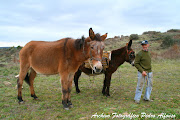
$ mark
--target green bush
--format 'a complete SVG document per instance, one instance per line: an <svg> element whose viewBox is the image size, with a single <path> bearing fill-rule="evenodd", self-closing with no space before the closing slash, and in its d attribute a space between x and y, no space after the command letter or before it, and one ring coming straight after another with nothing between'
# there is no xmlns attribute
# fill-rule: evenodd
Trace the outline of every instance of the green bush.
<svg viewBox="0 0 180 120"><path fill-rule="evenodd" d="M166 32L180 32L180 29L171 29Z"/></svg>
<svg viewBox="0 0 180 120"><path fill-rule="evenodd" d="M139 38L138 34L131 34L130 36L130 40L138 40Z"/></svg>
<svg viewBox="0 0 180 120"><path fill-rule="evenodd" d="M22 49L22 46L17 46L18 51L19 50Z"/></svg>
<svg viewBox="0 0 180 120"><path fill-rule="evenodd" d="M162 42L161 47L166 48L172 46L177 43L179 43L180 39L174 39L172 35L166 35L162 37L163 41Z"/></svg>
<svg viewBox="0 0 180 120"><path fill-rule="evenodd" d="M158 31L145 31L147 32L143 32L143 35L149 34L154 35L162 33Z"/></svg>

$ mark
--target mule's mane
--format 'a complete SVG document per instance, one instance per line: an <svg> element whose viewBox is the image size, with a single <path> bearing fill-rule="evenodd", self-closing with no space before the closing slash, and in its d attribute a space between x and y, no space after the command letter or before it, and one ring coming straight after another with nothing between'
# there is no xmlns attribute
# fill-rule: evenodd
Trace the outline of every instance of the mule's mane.
<svg viewBox="0 0 180 120"><path fill-rule="evenodd" d="M74 47L78 50L79 50L84 46L85 42L85 37L83 35L81 39L76 39L74 43Z"/></svg>
<svg viewBox="0 0 180 120"><path fill-rule="evenodd" d="M123 49L126 49L126 46L123 47L119 48L120 49L112 50L112 57L115 56L123 54L123 52L127 51Z"/></svg>
<svg viewBox="0 0 180 120"><path fill-rule="evenodd" d="M97 41L102 41L101 37L99 33L98 33L96 34L95 35L95 36L94 40Z"/></svg>

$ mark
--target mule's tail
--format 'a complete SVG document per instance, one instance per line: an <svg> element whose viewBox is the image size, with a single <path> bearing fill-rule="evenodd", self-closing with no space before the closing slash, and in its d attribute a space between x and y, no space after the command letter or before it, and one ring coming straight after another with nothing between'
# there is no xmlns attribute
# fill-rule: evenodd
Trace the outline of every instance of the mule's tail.
<svg viewBox="0 0 180 120"><path fill-rule="evenodd" d="M30 85L29 74L27 72L25 79L24 79L27 84ZM14 77L19 78L19 74Z"/></svg>

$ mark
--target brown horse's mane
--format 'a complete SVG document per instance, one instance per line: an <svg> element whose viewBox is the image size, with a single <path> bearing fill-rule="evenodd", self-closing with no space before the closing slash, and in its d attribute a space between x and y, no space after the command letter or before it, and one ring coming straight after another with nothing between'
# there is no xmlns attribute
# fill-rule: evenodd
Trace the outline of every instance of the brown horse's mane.
<svg viewBox="0 0 180 120"><path fill-rule="evenodd" d="M64 56L66 56L66 45L69 39L72 39L70 38L66 38L65 40L63 50L64 48Z"/></svg>
<svg viewBox="0 0 180 120"><path fill-rule="evenodd" d="M76 39L74 43L74 47L78 50L79 50L84 46L85 42L85 37L83 36L82 35L81 39ZM95 35L94 40L97 41L102 41L101 37L99 33L98 33L96 34ZM67 39L68 39L68 38L67 37Z"/></svg>
<svg viewBox="0 0 180 120"><path fill-rule="evenodd" d="M95 38L93 38L97 41L102 41L101 37L99 33L97 33L96 35L95 33Z"/></svg>
<svg viewBox="0 0 180 120"><path fill-rule="evenodd" d="M85 37L83 36L82 35L81 39L76 39L74 43L74 47L78 50L79 50L84 46L85 42Z"/></svg>

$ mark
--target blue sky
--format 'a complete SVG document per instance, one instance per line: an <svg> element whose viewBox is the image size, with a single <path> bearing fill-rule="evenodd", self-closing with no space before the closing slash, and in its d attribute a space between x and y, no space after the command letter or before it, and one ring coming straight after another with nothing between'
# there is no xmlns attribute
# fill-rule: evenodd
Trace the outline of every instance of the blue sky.
<svg viewBox="0 0 180 120"><path fill-rule="evenodd" d="M178 0L0 0L0 47L7 46L16 46L20 45L24 46L28 42L32 40L37 40L52 41L60 39L66 37L79 38L83 35L88 38L88 31L91 26L96 33L104 34L104 33L108 32L108 38L116 36L124 35L137 34L141 34L145 31L159 31L164 32L172 28L176 29L180 28L180 1Z"/></svg>

